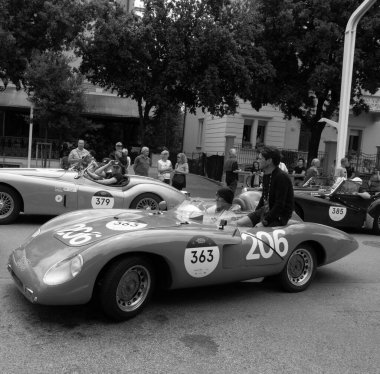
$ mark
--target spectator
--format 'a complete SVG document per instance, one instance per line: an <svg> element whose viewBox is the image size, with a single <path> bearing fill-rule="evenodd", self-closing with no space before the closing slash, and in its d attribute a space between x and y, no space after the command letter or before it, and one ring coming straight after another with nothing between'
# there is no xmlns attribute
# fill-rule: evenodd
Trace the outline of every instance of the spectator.
<svg viewBox="0 0 380 374"><path fill-rule="evenodd" d="M260 166L258 161L254 161L253 164L252 168L251 187L260 187L260 186L262 183L262 176L263 174L261 170L260 171Z"/></svg>
<svg viewBox="0 0 380 374"><path fill-rule="evenodd" d="M380 177L379 170L375 168L373 173L370 178L368 183L370 192L380 192Z"/></svg>
<svg viewBox="0 0 380 374"><path fill-rule="evenodd" d="M175 166L174 173L172 180L172 186L178 189L179 190L181 190L186 187L186 176L189 172L189 167L187 161L186 155L183 153L179 153L177 156L177 162Z"/></svg>
<svg viewBox="0 0 380 374"><path fill-rule="evenodd" d="M351 162L347 161L346 170L347 178L348 178L352 179L356 177L356 174L354 164Z"/></svg>
<svg viewBox="0 0 380 374"><path fill-rule="evenodd" d="M307 170L305 174L304 182L305 182L303 186L308 185L313 181L313 179L319 176L319 172L318 169L320 166L320 161L318 158L314 158L311 163L311 166Z"/></svg>
<svg viewBox="0 0 380 374"><path fill-rule="evenodd" d="M69 155L68 160L70 164L71 168L79 167L80 166L80 162L83 158L89 154L89 153L84 147L84 140L79 139L81 140L78 140L78 147L72 150Z"/></svg>
<svg viewBox="0 0 380 374"><path fill-rule="evenodd" d="M168 159L169 155L169 151L164 149L161 153L161 159L159 159L157 163L158 177L159 180L170 185L170 174L173 170L172 164L170 160Z"/></svg>
<svg viewBox="0 0 380 374"><path fill-rule="evenodd" d="M305 161L303 158L299 158L296 166L293 171L294 181L294 185L297 186L302 186L304 182L303 183L306 171L305 165Z"/></svg>
<svg viewBox="0 0 380 374"><path fill-rule="evenodd" d="M347 178L347 172L346 167L348 164L348 159L346 158L342 158L340 162L340 166L339 166L335 169L334 178L336 182L337 178L341 178L342 177Z"/></svg>
<svg viewBox="0 0 380 374"><path fill-rule="evenodd" d="M113 160L118 161L122 168L122 170L123 174L124 174L128 173L128 169L130 165L131 161L129 156L128 155L128 150L125 148L123 148L123 144L121 142L117 142L115 146L115 150L114 151L110 153L109 158Z"/></svg>
<svg viewBox="0 0 380 374"><path fill-rule="evenodd" d="M239 165L238 167L236 149L233 148L229 150L229 156L227 160L225 161L223 170L225 173L225 182L227 186L228 187L234 192L236 191L238 179Z"/></svg>
<svg viewBox="0 0 380 374"><path fill-rule="evenodd" d="M260 168L264 171L263 182L263 191L258 205L255 211L237 221L237 226L247 227L251 226L255 227L259 222L263 226L281 226L286 225L291 216L294 209L294 195L292 183L288 175L279 168L280 159L281 155L278 149L271 147L263 147L260 152L259 156L260 162Z"/></svg>
<svg viewBox="0 0 380 374"><path fill-rule="evenodd" d="M136 175L144 176L148 176L149 174L149 170L151 162L150 158L149 157L149 148L147 147L142 147L140 155L136 157L136 158L133 165L133 169Z"/></svg>

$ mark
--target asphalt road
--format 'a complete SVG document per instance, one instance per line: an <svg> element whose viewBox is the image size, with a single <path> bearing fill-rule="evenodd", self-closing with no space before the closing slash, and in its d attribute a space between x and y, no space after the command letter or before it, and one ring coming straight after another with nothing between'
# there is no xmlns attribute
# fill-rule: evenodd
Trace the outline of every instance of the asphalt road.
<svg viewBox="0 0 380 374"><path fill-rule="evenodd" d="M5 268L9 253L41 224L46 221L46 217L21 217L14 225L0 226L0 359L0 373L238 373L369 373L380 373L380 241L378 237L364 234L354 234L360 243L360 249L344 259L319 269L313 284L307 291L297 294L282 293L273 282L244 282L215 287L158 293L142 314L131 320L121 323L111 323L92 305L69 307L47 307L30 304L17 290ZM204 195L213 196L215 186L203 181ZM202 196L195 189L192 196Z"/></svg>

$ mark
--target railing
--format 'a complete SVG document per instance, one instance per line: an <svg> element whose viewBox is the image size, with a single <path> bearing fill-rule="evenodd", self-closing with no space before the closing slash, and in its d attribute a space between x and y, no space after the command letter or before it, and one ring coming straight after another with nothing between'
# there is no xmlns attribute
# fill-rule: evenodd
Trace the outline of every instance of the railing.
<svg viewBox="0 0 380 374"><path fill-rule="evenodd" d="M0 137L0 156L19 157L28 157L28 138L22 137L16 137L6 136L4 137ZM52 145L52 151L51 158L55 159L59 158L60 145L58 139L48 139L47 142ZM46 143L45 139L41 138L32 138L32 158L36 158L36 151L37 143Z"/></svg>

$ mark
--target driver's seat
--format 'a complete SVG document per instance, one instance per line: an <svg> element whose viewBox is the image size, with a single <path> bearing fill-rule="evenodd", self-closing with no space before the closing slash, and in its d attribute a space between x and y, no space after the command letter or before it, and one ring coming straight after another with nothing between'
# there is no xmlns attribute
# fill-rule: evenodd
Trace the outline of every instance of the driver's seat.
<svg viewBox="0 0 380 374"><path fill-rule="evenodd" d="M234 199L232 203L240 205L242 211L254 211L256 208L261 197L261 192L255 191L247 191L234 198Z"/></svg>

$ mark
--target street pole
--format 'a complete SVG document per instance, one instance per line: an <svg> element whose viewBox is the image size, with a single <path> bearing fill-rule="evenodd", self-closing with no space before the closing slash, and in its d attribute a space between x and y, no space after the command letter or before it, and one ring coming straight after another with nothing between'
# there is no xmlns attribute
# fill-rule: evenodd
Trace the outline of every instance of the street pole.
<svg viewBox="0 0 380 374"><path fill-rule="evenodd" d="M345 157L348 128L348 121L350 105L351 91L353 66L356 34L356 29L359 22L362 17L374 4L377 0L365 0L355 11L351 16L347 24L345 33L344 50L342 72L341 92L340 96L339 119L336 160L338 166L341 159Z"/></svg>
<svg viewBox="0 0 380 374"><path fill-rule="evenodd" d="M28 152L28 156L27 167L30 168L31 166L31 159L32 145L33 127L33 116L34 106L32 102L30 110L30 122L29 133Z"/></svg>

